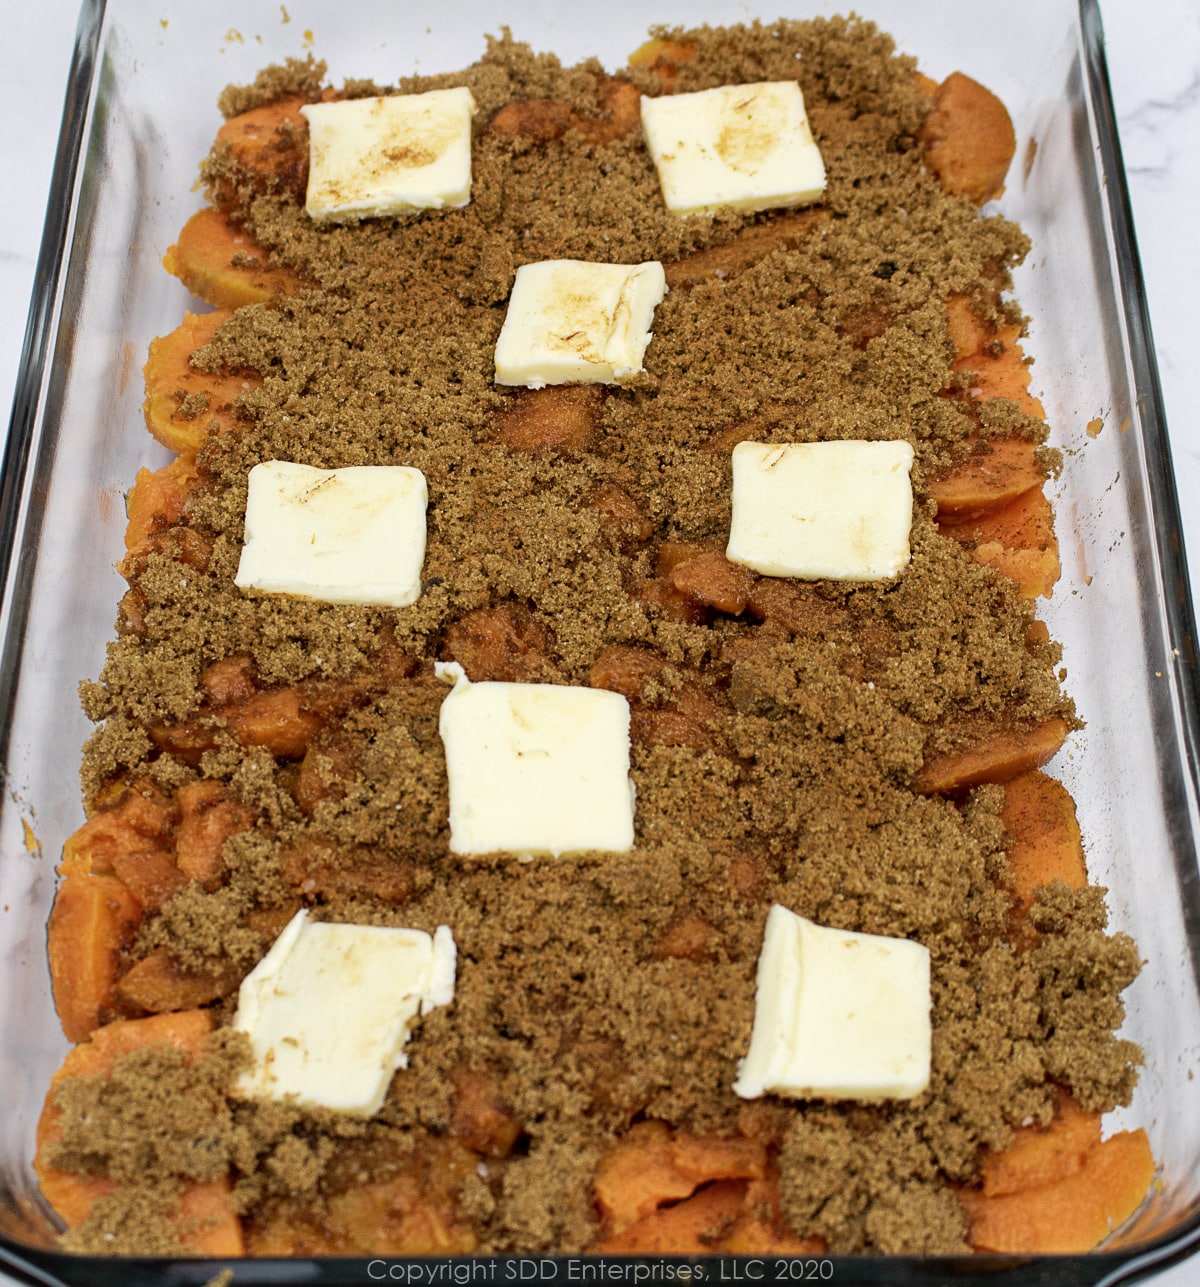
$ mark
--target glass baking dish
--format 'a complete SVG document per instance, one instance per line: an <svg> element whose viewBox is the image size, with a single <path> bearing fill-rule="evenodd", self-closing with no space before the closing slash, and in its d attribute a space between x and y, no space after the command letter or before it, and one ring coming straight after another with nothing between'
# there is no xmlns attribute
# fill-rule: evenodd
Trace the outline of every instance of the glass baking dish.
<svg viewBox="0 0 1200 1287"><path fill-rule="evenodd" d="M618 67L645 36L648 23L686 24L811 16L826 7L788 0L611 0L593 13L547 0L462 0L451 6L398 6L383 0L290 0L288 5L212 0L203 5L84 0L0 495L0 548L7 565L0 632L0 708L5 778L0 808L0 1069L6 1104L0 1119L0 1261L34 1281L49 1283L207 1283L220 1267L211 1261L99 1260L52 1251L55 1223L37 1193L29 1158L45 1088L65 1049L50 997L43 936L63 840L82 820L76 772L89 727L73 696L79 680L98 674L123 585L113 567L122 552L123 494L139 468L169 458L142 429L140 368L150 339L175 327L191 299L159 262L186 217L201 204L195 172L220 122L215 96L227 82L248 82L265 63L316 52L336 80L458 68L480 55L484 34L506 23L517 37L572 62L593 54ZM975 1275L1006 1282L1121 1282L1188 1253L1200 1233L1200 920L1194 624L1160 395L1094 0L1015 0L1003 8L960 0L870 0L862 8L936 79L960 68L999 93L1015 120L1019 148L1000 208L1028 231L1035 249L1017 276L1017 295L1030 317L1034 380L1067 463L1055 492L1064 576L1042 614L1064 646L1069 688L1088 724L1051 766L1076 798L1093 878L1109 886L1112 924L1134 935L1147 963L1128 995L1126 1033L1148 1051L1134 1103L1115 1120L1147 1129L1160 1178L1143 1209L1102 1250L1083 1257L933 1259L869 1258L783 1263L782 1277L851 1282L941 1282ZM235 1281L345 1283L404 1276L405 1262L321 1259L240 1261ZM485 1281L577 1279L577 1261L479 1261ZM758 1261L700 1266L707 1279L776 1279L778 1270Z"/></svg>

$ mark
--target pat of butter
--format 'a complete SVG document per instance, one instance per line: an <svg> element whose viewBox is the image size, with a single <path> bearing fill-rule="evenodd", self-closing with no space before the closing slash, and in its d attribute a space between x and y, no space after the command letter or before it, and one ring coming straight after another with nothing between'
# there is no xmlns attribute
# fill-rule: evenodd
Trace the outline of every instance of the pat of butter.
<svg viewBox="0 0 1200 1287"><path fill-rule="evenodd" d="M457 854L511 853L560 855L591 850L626 853L634 844L634 793L629 775L630 711L625 697L604 690L554 685L490 682L470 683L458 663L436 665L437 676L456 681L440 710L439 729L445 748L449 784L450 850Z"/></svg>
<svg viewBox="0 0 1200 1287"><path fill-rule="evenodd" d="M794 206L820 200L826 185L824 165L809 124L801 91L794 81L725 86L700 92L641 99L641 115L646 143L658 173L665 203L672 213L687 215L727 208L751 211Z"/></svg>
<svg viewBox="0 0 1200 1287"><path fill-rule="evenodd" d="M308 105L300 108L309 125L310 151L306 211L317 222L348 222L427 209L466 206L471 194L471 131L475 103L468 88L456 88L411 95L396 95Z"/></svg>
<svg viewBox="0 0 1200 1287"><path fill-rule="evenodd" d="M805 444L769 445L751 442L739 443L732 452L733 485L731 526L726 558L765 575L806 579L879 580L896 576L909 562L912 512L911 469L914 449L906 442L835 441Z"/></svg>
<svg viewBox="0 0 1200 1287"><path fill-rule="evenodd" d="M642 370L655 309L667 292L663 265L653 261L635 265L605 264L571 260L553 260L524 265L517 270L505 318L495 349L495 377L497 384L532 388L569 383L619 383Z"/></svg>
<svg viewBox="0 0 1200 1287"><path fill-rule="evenodd" d="M311 922L303 909L286 926L269 951L242 983L233 1027L249 1036L254 1063L236 1082L235 1092L245 1098L284 1100L369 1116L381 1107L394 1072L408 1063L403 1051L416 1017L453 1000L457 951L449 928L441 925L432 936L418 930Z"/></svg>
<svg viewBox="0 0 1200 1287"><path fill-rule="evenodd" d="M293 462L268 461L250 470L245 527L245 541L234 582L240 587L309 598L325 602L403 607L416 602L421 592L420 574L425 552L427 488L421 471L404 466L358 466L325 471Z"/></svg>
<svg viewBox="0 0 1200 1287"><path fill-rule="evenodd" d="M908 940L823 928L777 904L769 911L757 972L755 1014L749 1051L740 1064L733 1091L745 1099L772 1093L797 1098L874 1100L914 1098L928 1086L931 1066L930 953L923 945Z"/></svg>

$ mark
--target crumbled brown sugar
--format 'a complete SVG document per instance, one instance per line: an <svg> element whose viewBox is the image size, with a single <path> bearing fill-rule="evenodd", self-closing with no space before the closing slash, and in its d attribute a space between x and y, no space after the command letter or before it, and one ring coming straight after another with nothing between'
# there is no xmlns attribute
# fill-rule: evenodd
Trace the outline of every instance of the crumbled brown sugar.
<svg viewBox="0 0 1200 1287"><path fill-rule="evenodd" d="M285 1228L328 1238L352 1190L436 1163L455 1183L439 1196L485 1250L581 1250L597 1236L590 1186L602 1149L639 1118L730 1135L751 1111L728 1090L753 1020L754 970L767 908L775 901L827 925L919 939L934 952L934 1079L911 1104L784 1104L759 1122L780 1153L784 1210L796 1233L824 1235L832 1250L917 1254L965 1251L963 1216L949 1186L975 1177L981 1147L1003 1147L1014 1124L1047 1114L1056 1080L1095 1110L1127 1100L1139 1052L1112 1036L1137 957L1126 939L1105 937L1099 895L1055 890L1034 907L1035 949L1012 941L997 792L984 787L963 804L914 795L908 784L928 753L957 745L971 719L1074 717L1054 677L1055 648L1025 642L1033 612L1010 584L936 531L921 486L974 430L1043 437L1044 426L996 399L974 413L955 398L943 301L956 292L988 301L1027 247L1016 227L944 195L920 165L921 98L887 38L855 20L703 32L676 88L799 76L831 177L823 214L792 249L775 249L736 274L673 289L658 311L645 375L603 394L589 443L562 452L512 450L497 439L503 411L529 395L496 390L490 361L515 267L542 258L673 261L770 218L668 216L637 134L600 147L572 131L551 145L496 137L485 124L510 99L556 97L583 114L602 110L594 67L567 69L502 38L466 73L402 82L403 91L467 82L479 103L473 203L463 210L339 229L312 227L295 190L256 195L229 155L215 150L205 177L243 193L239 213L259 242L318 289L236 312L196 363L259 371L264 383L237 400L244 424L207 444L181 529L204 536L203 558L172 537L132 573L144 626L119 635L84 705L100 726L87 751L83 781L93 803L114 780L219 781L254 815L254 828L226 841L217 887L192 884L145 921L134 957L164 946L189 971L224 960L245 971L270 943L269 918L305 902L326 919L455 931L460 964L454 1007L427 1015L381 1114L369 1125L281 1106L220 1102L212 1165L231 1165L253 1250L270 1251ZM652 662L632 696L638 841L635 853L529 863L450 856L435 660L491 656L476 640L502 618L513 632L507 677L586 685L614 646L640 649ZM915 444L913 564L887 585L757 583L746 610L678 620L650 598L668 542L720 552L729 523L728 448L733 442L902 437ZM234 588L249 467L271 457L322 466L406 463L424 471L431 498L423 597L401 612L244 594ZM242 654L260 687L346 682L350 687L300 765L240 746L203 688L207 666ZM466 1069L498 1085L521 1132L515 1155L478 1171L455 1152L456 1081ZM110 1159L133 1147L168 1195L188 1176L167 1112L161 1127L114 1117L103 1149L69 1120L64 1156ZM81 1249L163 1251L162 1199L140 1187L116 1196L70 1239ZM229 113L290 93L319 97L320 65L295 63L221 99ZM209 1099L229 1065L216 1055L182 1087L160 1068L129 1064L140 1093ZM214 731L195 763L146 734L191 722ZM370 688L385 639L414 662L404 677ZM632 518L614 528L596 497L620 494ZM88 1104L103 1088L83 1082L58 1094Z"/></svg>

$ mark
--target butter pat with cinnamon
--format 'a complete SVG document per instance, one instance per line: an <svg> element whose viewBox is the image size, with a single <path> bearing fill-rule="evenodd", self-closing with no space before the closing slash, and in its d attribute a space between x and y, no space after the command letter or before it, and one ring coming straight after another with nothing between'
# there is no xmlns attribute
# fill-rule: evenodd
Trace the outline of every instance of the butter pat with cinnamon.
<svg viewBox="0 0 1200 1287"><path fill-rule="evenodd" d="M627 265L571 260L550 260L524 265L517 269L504 322L494 352L496 384L531 388L574 383L620 384L642 370L645 351L649 343L654 312L666 293L665 272L658 261Z"/></svg>
<svg viewBox="0 0 1200 1287"><path fill-rule="evenodd" d="M769 912L757 969L754 1023L748 1054L740 1062L734 1092L746 1099L772 1094L795 1098L876 1100L913 1098L929 1085L932 1041L930 952L923 945L903 939L846 931L820 926L777 904Z"/></svg>
<svg viewBox="0 0 1200 1287"><path fill-rule="evenodd" d="M306 212L316 222L351 222L424 210L466 206L471 196L471 138L475 103L469 90L461 87L418 94L383 96L306 105L300 109L308 122L310 141Z"/></svg>
<svg viewBox="0 0 1200 1287"><path fill-rule="evenodd" d="M425 553L427 489L423 473L407 466L359 466L324 470L294 462L273 460L256 465L249 473L243 548L234 582L238 587L335 603L401 607L415 603L421 592L421 571Z"/></svg>
<svg viewBox="0 0 1200 1287"><path fill-rule="evenodd" d="M630 775L630 711L625 697L605 690L562 685L491 682L471 683L458 663L438 664L435 672L455 685L442 704L438 725L445 749L449 788L450 851L459 854L563 855L587 851L627 852L634 844L634 795Z"/></svg>
<svg viewBox="0 0 1200 1287"><path fill-rule="evenodd" d="M380 1109L395 1071L408 1063L403 1050L418 1016L453 1001L457 950L449 928L441 926L431 935L419 930L314 922L303 909L286 926L269 951L242 983L233 1027L249 1037L253 1062L234 1087L242 1098L285 1100L367 1116Z"/></svg>
<svg viewBox="0 0 1200 1287"><path fill-rule="evenodd" d="M910 560L910 536L913 502L910 475L914 454L911 445L902 441L832 441L775 445L751 442L739 443L732 452L732 515L726 557L763 575L801 579L880 580L896 577Z"/></svg>
<svg viewBox="0 0 1200 1287"><path fill-rule="evenodd" d="M820 200L826 185L825 167L809 124L800 86L791 81L729 85L698 92L641 99L641 114L645 140L657 171L665 203L670 212L685 216L726 208L750 211L791 207Z"/></svg>

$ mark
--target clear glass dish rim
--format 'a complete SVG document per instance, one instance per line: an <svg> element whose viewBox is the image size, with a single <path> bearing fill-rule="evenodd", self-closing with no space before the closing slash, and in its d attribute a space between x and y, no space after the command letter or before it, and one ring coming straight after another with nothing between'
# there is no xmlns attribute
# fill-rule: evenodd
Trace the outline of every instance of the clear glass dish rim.
<svg viewBox="0 0 1200 1287"><path fill-rule="evenodd" d="M1182 535L1182 522L1147 300L1107 66L1099 0L1076 0L1080 59L1084 89L1105 181L1103 196L1133 392L1137 400L1159 574L1159 602L1173 647L1171 661L1186 775L1193 793L1200 797L1200 685L1196 673L1196 617ZM0 755L8 752L10 703L20 658L24 622L23 597L30 585L31 568L13 556L23 538L27 498L61 308L62 290L95 90L107 0L82 0L57 148L0 477ZM1200 1245L1200 1210L1179 1227L1140 1247L1075 1255L1021 1257L978 1255L967 1257L809 1257L832 1266L832 1281L881 1283L936 1282L976 1276L1007 1283L1110 1284L1128 1281L1182 1260ZM452 1261L453 1257L326 1257L256 1258L237 1261L77 1256L28 1246L0 1233L0 1267L24 1280L56 1287L85 1282L110 1287L136 1280L205 1284L222 1264L236 1267L238 1280L255 1282L358 1283L371 1280L370 1265L406 1268ZM568 1281L564 1267L578 1256L483 1256L469 1259L493 1264L500 1280L508 1280L504 1266L534 1259L554 1269L538 1281ZM612 1265L695 1263L693 1257L605 1256ZM783 1257L713 1256L704 1263L769 1264Z"/></svg>

